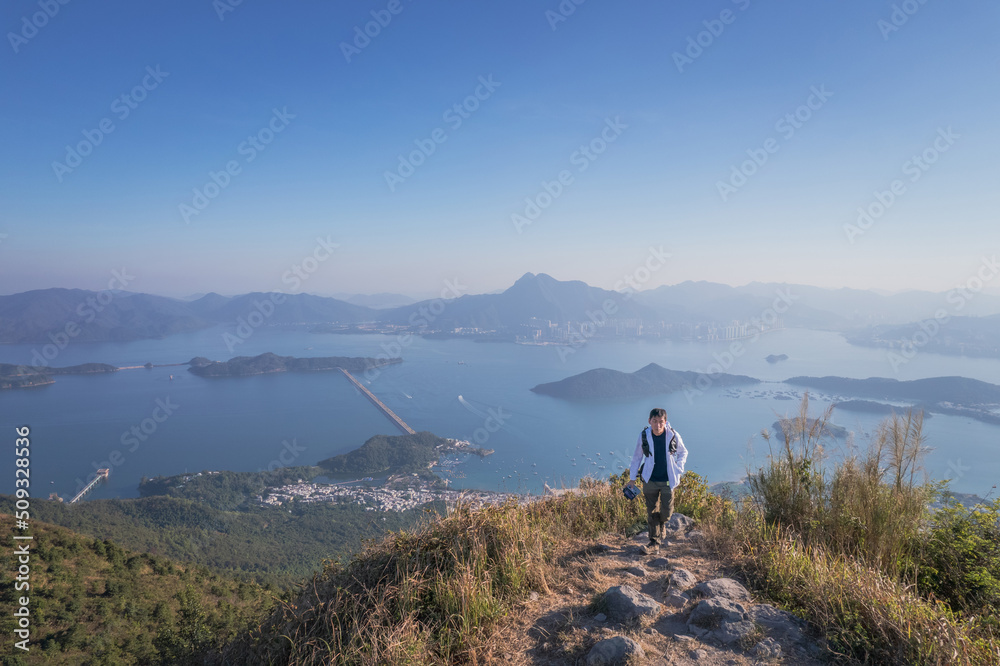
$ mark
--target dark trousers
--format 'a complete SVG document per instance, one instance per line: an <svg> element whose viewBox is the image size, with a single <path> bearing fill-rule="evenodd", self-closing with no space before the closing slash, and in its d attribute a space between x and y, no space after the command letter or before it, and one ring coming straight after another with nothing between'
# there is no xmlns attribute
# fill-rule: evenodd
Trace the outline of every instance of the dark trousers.
<svg viewBox="0 0 1000 666"><path fill-rule="evenodd" d="M663 543L665 536L665 524L670 518L673 512L673 497L669 482L643 482L643 494L647 510L647 519L650 541L659 544Z"/></svg>

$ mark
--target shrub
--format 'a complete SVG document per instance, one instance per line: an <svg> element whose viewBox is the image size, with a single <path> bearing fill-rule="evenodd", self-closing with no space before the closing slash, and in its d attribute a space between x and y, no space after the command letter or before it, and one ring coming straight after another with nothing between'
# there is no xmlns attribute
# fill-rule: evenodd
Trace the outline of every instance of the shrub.
<svg viewBox="0 0 1000 666"><path fill-rule="evenodd" d="M1000 514L1000 500L968 509L952 500L936 513L932 527L925 537L918 582L921 590L947 601L953 609L992 616L1000 615Z"/></svg>
<svg viewBox="0 0 1000 666"><path fill-rule="evenodd" d="M868 450L862 454L850 452L828 476L823 464L831 408L816 420L808 417L808 397L806 393L797 417L788 421L778 454L772 454L767 465L748 477L753 499L767 523L787 527L808 544L820 546L853 557L894 575L915 567L911 551L926 521L927 503L936 491L933 485L917 481L921 460L926 451L922 430L922 412L892 415L880 425Z"/></svg>

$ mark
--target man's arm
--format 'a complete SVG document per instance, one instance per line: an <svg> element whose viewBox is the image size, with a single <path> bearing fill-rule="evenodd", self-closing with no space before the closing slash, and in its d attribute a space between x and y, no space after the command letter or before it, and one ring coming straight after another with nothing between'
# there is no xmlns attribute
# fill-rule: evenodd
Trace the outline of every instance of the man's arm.
<svg viewBox="0 0 1000 666"><path fill-rule="evenodd" d="M638 474L639 467L643 458L642 447L642 439L640 433L630 465L629 472L629 482L633 484L636 479Z"/></svg>
<svg viewBox="0 0 1000 666"><path fill-rule="evenodd" d="M686 460L688 456L688 451L684 445L680 434L675 431L677 443L677 449L675 454L677 465L683 475L684 472Z"/></svg>

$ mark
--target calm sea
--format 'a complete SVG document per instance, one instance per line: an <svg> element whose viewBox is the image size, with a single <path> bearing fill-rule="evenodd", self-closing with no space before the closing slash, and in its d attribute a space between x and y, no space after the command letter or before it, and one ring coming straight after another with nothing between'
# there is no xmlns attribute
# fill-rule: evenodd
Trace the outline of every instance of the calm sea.
<svg viewBox="0 0 1000 666"><path fill-rule="evenodd" d="M662 405L691 452L687 467L714 482L738 480L767 457L767 446L759 433L779 416L796 413L798 401L781 399L802 392L779 381L795 375L914 378L959 375L1000 384L1000 360L958 358L922 353L895 373L883 350L849 346L839 334L798 329L774 332L746 346L725 370L770 381L734 397L715 387L693 397L680 393L650 398L575 403L533 394L529 388L601 366L631 372L653 361L670 369L703 371L725 353L728 344L591 342L563 358L555 347L412 338L401 350L402 364L383 369L369 388L414 429L471 441L496 451L491 457L467 459L456 466L454 486L540 493L543 483L572 486L586 474L603 476L626 465L650 408ZM13 426L27 424L32 430L31 494L72 496L97 467L111 466L111 479L88 498L135 497L141 477L211 470L254 471L280 465L306 465L354 449L374 434L398 432L340 373L284 374L236 379L202 379L179 367L125 370L104 376L58 378L53 386L0 393L0 423L13 444ZM122 366L186 362L196 355L218 360L267 352L296 356L372 356L395 351L393 336L312 334L299 330L259 329L231 355L222 340L222 327L163 339L121 343L72 343L51 362L55 367L96 361ZM930 448L925 468L934 478L951 478L954 491L987 494L1000 477L1000 427L960 417L934 416L924 426ZM880 419L876 416L834 410L834 422L853 431L861 447ZM37 345L0 345L0 362L28 364ZM828 405L833 396L815 395L813 415ZM765 362L766 355L785 353L790 359L774 365ZM12 494L13 474L2 485Z"/></svg>

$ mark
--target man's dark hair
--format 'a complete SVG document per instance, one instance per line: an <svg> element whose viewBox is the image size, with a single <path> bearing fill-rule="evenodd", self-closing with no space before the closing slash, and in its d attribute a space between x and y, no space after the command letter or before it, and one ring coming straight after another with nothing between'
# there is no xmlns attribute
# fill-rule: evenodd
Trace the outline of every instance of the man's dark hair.
<svg viewBox="0 0 1000 666"><path fill-rule="evenodd" d="M649 419L652 419L656 417L661 417L666 418L667 416L665 409L661 408L655 408L651 410L649 415Z"/></svg>

